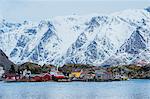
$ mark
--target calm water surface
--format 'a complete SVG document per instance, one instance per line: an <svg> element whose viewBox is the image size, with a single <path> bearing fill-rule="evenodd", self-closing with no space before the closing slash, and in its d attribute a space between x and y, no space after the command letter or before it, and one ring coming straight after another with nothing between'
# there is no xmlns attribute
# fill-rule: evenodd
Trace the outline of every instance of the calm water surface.
<svg viewBox="0 0 150 99"><path fill-rule="evenodd" d="M30 83L8 83L0 82L0 99L150 99L150 80L133 80L129 81L125 81L105 82L69 82L62 83L52 82Z"/></svg>

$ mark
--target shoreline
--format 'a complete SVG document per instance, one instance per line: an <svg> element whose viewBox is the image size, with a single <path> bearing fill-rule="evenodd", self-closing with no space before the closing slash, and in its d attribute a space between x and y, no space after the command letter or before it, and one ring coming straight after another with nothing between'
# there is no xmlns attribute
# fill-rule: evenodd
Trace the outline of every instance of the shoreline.
<svg viewBox="0 0 150 99"><path fill-rule="evenodd" d="M98 82L96 83L105 82L115 82L128 81L141 80L150 80L150 79L146 79L140 78L141 79L136 79L122 80L116 80L102 81L80 81L82 80L78 81L80 80L72 81L53 81L39 82L38 81L36 82L22 81L15 81L9 82L2 80L0 80L0 82L7 83L45 83L50 82L63 83L67 83L80 82L85 82L83 83L90 82Z"/></svg>

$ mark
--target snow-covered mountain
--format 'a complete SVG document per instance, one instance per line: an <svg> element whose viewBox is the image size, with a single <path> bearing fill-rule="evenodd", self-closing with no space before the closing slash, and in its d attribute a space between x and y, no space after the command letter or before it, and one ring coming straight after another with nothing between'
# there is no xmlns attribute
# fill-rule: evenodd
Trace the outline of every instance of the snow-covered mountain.
<svg viewBox="0 0 150 99"><path fill-rule="evenodd" d="M101 15L73 16L57 17L50 20L43 20L39 22L31 22L25 21L21 23L12 23L5 20L0 20L0 49L4 51L11 60L16 63L22 63L30 61L41 64L47 63L46 64L62 65L66 63L74 63L91 64L99 66L102 65L111 65L130 64L143 62L148 63L150 60L150 7L145 9L135 9L118 12L108 15Z"/></svg>

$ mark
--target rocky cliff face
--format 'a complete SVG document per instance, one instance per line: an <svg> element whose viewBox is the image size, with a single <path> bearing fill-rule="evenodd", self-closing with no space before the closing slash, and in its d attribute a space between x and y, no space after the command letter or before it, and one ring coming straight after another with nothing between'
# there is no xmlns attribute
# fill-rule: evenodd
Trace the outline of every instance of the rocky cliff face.
<svg viewBox="0 0 150 99"><path fill-rule="evenodd" d="M10 65L14 65L14 63L9 60L5 53L1 50L0 51L0 66L4 68L6 70L10 70L8 69L12 66Z"/></svg>
<svg viewBox="0 0 150 99"><path fill-rule="evenodd" d="M130 64L134 63L136 64L142 61L146 62L150 62L150 57L149 53L150 47L149 48L150 42L150 15L149 8L145 9L125 10L125 11L114 13L107 16L94 15L84 16L75 16L57 17L53 19L49 20L41 21L36 23L25 21L22 23L10 23L3 19L0 23L0 47L13 62L18 63L23 63L29 61L41 64L48 63L46 64L62 65L66 63L70 63L91 64L99 66L102 65L111 65Z"/></svg>

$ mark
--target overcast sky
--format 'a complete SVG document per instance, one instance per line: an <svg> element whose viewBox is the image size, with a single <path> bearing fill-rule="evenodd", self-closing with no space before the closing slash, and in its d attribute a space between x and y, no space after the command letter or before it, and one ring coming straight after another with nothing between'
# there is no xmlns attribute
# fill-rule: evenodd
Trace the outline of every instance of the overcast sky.
<svg viewBox="0 0 150 99"><path fill-rule="evenodd" d="M0 15L4 18L11 21L22 21L26 20L37 21L44 19L49 19L56 16L62 16L75 14L79 15L83 15L95 13L103 14L107 14L122 10L129 9L142 9L146 7L150 6L150 0L0 0Z"/></svg>

